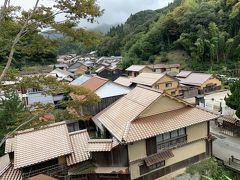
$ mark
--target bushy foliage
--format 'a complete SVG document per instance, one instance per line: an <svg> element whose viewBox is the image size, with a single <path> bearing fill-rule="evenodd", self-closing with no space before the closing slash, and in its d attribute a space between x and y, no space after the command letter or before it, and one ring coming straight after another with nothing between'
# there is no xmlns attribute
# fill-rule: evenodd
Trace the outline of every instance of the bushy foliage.
<svg viewBox="0 0 240 180"><path fill-rule="evenodd" d="M136 62L143 63L150 63L154 61L153 57L161 53L176 49L178 49L186 51L191 59L187 62L190 68L194 70L205 71L210 70L219 69L223 66L228 67L228 64L233 64L240 60L239 47L240 49L240 22L240 18L239 3L236 1L214 0L176 0L166 8L159 10L139 13L130 17L128 21L123 25L113 28L108 35L106 41L99 48L99 53L102 55L111 55L120 54L124 56L123 66L124 68ZM144 13L149 15L140 20ZM116 46L113 49L107 47L114 45Z"/></svg>

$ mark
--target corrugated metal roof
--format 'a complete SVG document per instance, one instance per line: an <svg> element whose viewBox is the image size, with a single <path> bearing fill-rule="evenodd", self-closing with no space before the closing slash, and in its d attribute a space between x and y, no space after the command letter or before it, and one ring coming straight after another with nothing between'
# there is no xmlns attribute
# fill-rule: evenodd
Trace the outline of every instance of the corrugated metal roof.
<svg viewBox="0 0 240 180"><path fill-rule="evenodd" d="M7 140L6 138L5 147L5 153L7 153L14 152L15 140L15 138L8 138Z"/></svg>
<svg viewBox="0 0 240 180"><path fill-rule="evenodd" d="M70 85L81 85L92 77L92 76L84 74L85 75L82 75L70 83Z"/></svg>
<svg viewBox="0 0 240 180"><path fill-rule="evenodd" d="M113 141L112 139L90 139L88 142L88 151L91 152L96 152L111 151L112 147Z"/></svg>
<svg viewBox="0 0 240 180"><path fill-rule="evenodd" d="M175 156L174 155L171 151L172 150L168 150L166 151L160 152L156 154L151 155L144 159L146 163L147 166L151 166L152 165L168 159Z"/></svg>
<svg viewBox="0 0 240 180"><path fill-rule="evenodd" d="M8 169L11 164L10 159L8 154L5 155L1 157L0 158L0 178L2 174Z"/></svg>
<svg viewBox="0 0 240 180"><path fill-rule="evenodd" d="M163 77L168 75L161 73L142 73L140 74L136 77L131 80L133 82L139 84L150 86L152 86Z"/></svg>
<svg viewBox="0 0 240 180"><path fill-rule="evenodd" d="M51 95L46 95L40 92L32 92L27 94L28 100L28 105L33 105L35 103L49 104L49 103L53 104L54 103L53 98L53 96Z"/></svg>
<svg viewBox="0 0 240 180"><path fill-rule="evenodd" d="M108 82L104 84L104 85L97 89L95 93L101 98L104 98L117 96L124 95L128 93L129 93L130 89L126 87L122 86L110 81L108 81Z"/></svg>
<svg viewBox="0 0 240 180"><path fill-rule="evenodd" d="M146 108L161 95L161 93L157 91L153 90L148 90L147 88L143 87L137 87L131 91L125 96L123 97L111 106L103 111L103 112L104 113L96 115L99 117L97 118L118 140L121 141L125 136L125 134L128 130L129 123L133 120Z"/></svg>
<svg viewBox="0 0 240 180"><path fill-rule="evenodd" d="M0 176L0 180L22 180L22 172L20 170L16 169L13 168L13 165L9 166L9 168Z"/></svg>
<svg viewBox="0 0 240 180"><path fill-rule="evenodd" d="M128 87L132 85L132 81L131 83L132 78L124 77L121 77L117 78L114 82L121 85Z"/></svg>
<svg viewBox="0 0 240 180"><path fill-rule="evenodd" d="M237 124L235 123L240 122L240 120L235 118L231 116L223 116L223 115L219 117L218 120L218 121L223 122L223 121L228 122L233 124Z"/></svg>
<svg viewBox="0 0 240 180"><path fill-rule="evenodd" d="M71 165L88 160L90 158L90 154L87 150L88 143L89 139L89 136L87 130L82 130L74 132L73 132L69 134L71 142L73 149L73 153L66 157L67 163L67 165Z"/></svg>
<svg viewBox="0 0 240 180"><path fill-rule="evenodd" d="M97 73L98 73L105 69L105 68L106 67L102 66L95 71Z"/></svg>
<svg viewBox="0 0 240 180"><path fill-rule="evenodd" d="M109 79L102 78L98 76L93 76L95 77L92 77L88 80L84 82L81 86L82 86L91 90L91 91L95 91L109 81L107 80Z"/></svg>
<svg viewBox="0 0 240 180"><path fill-rule="evenodd" d="M132 142L137 141L155 136L161 134L168 132L169 132L196 124L214 119L215 119L219 116L214 114L195 107L190 107L188 106L186 107L168 112L162 113L155 115L137 119L132 122L129 129L128 134L126 138L126 142Z"/></svg>
<svg viewBox="0 0 240 180"><path fill-rule="evenodd" d="M131 71L138 72L145 68L147 66L145 65L132 65L125 70L127 71Z"/></svg>
<svg viewBox="0 0 240 180"><path fill-rule="evenodd" d="M49 160L69 154L73 152L68 132L67 126L65 122L59 122L61 123L56 123L45 127L38 130L28 131L23 131L22 133L18 133L15 137L16 141L14 155L14 167L15 169L24 167L28 166Z"/></svg>

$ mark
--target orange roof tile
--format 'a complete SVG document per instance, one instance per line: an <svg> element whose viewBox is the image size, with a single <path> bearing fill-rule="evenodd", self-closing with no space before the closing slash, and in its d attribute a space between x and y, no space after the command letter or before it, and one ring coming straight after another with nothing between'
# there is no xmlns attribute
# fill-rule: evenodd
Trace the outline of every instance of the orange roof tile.
<svg viewBox="0 0 240 180"><path fill-rule="evenodd" d="M81 130L79 131L73 132L69 134L71 142L73 149L73 153L68 156L67 155L66 161L67 159L67 165L71 165L76 164L80 162L88 160L90 158L90 154L91 153L87 152L87 148L89 137L87 130Z"/></svg>
<svg viewBox="0 0 240 180"><path fill-rule="evenodd" d="M39 174L39 175L32 177L29 178L29 180L57 180L57 179L43 174Z"/></svg>
<svg viewBox="0 0 240 180"><path fill-rule="evenodd" d="M131 122L133 120L138 117L139 114L144 110L153 102L159 97L162 96L160 92L156 90L150 90L147 88L138 86L131 91L126 95L120 99L100 113L96 115L93 119L100 122L120 141L124 138Z"/></svg>
<svg viewBox="0 0 240 180"><path fill-rule="evenodd" d="M15 136L14 163L14 167L15 169L24 167L49 160L72 153L72 148L69 136L67 127L66 122L60 122L41 128L37 130L29 130L19 133Z"/></svg>
<svg viewBox="0 0 240 180"><path fill-rule="evenodd" d="M147 166L151 166L152 165L160 162L164 160L166 160L172 157L174 157L174 155L171 150L165 150L167 151L160 152L147 157L147 158L144 159L146 163Z"/></svg>
<svg viewBox="0 0 240 180"><path fill-rule="evenodd" d="M108 79L103 78L96 76L95 76L91 78L85 82L80 86L82 86L91 90L91 91L95 91L105 84L106 83L108 82Z"/></svg>
<svg viewBox="0 0 240 180"><path fill-rule="evenodd" d="M128 143L144 139L181 128L189 126L206 121L217 118L218 115L208 112L199 108L194 107L189 104L168 95L166 97L182 102L187 106L181 109L176 110L142 118L137 117L163 94L156 90L142 86L138 86L129 93L117 101L112 105L103 111L96 115L93 119L96 124L101 124L111 132L120 142L124 142Z"/></svg>
<svg viewBox="0 0 240 180"><path fill-rule="evenodd" d="M14 152L14 146L15 142L14 144L15 138L13 138L15 137L6 139L5 146L5 153L7 153Z"/></svg>
<svg viewBox="0 0 240 180"><path fill-rule="evenodd" d="M215 119L219 116L195 107L190 107L188 106L183 108L155 115L137 119L132 122L125 140L127 142L132 142L152 137L161 134L179 129L210 120Z"/></svg>
<svg viewBox="0 0 240 180"><path fill-rule="evenodd" d="M111 151L113 142L112 139L90 139L88 143L88 151L91 152L98 152L107 151Z"/></svg>

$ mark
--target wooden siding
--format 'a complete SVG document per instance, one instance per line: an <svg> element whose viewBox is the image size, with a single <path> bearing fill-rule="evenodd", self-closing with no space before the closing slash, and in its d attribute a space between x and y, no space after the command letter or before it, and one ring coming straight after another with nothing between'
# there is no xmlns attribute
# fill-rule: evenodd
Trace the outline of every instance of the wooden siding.
<svg viewBox="0 0 240 180"><path fill-rule="evenodd" d="M119 95L121 96L115 96L101 99L101 102L100 102L96 104L83 107L83 111L85 114L89 114L93 116L100 112L101 111L106 108L110 105L114 103L116 101L124 95Z"/></svg>
<svg viewBox="0 0 240 180"><path fill-rule="evenodd" d="M107 152L92 152L92 158L95 163L99 166L108 167L128 167L128 157L127 146L120 146L122 145L118 146L111 151Z"/></svg>
<svg viewBox="0 0 240 180"><path fill-rule="evenodd" d="M172 99L166 96L161 96L156 102L151 105L138 116L141 117L145 117L157 114L166 112L171 111L185 107L186 105L182 103Z"/></svg>

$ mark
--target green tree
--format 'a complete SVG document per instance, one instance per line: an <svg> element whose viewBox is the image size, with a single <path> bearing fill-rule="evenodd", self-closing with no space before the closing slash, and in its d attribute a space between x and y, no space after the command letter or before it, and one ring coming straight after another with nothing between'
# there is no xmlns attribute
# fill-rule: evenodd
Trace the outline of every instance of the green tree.
<svg viewBox="0 0 240 180"><path fill-rule="evenodd" d="M240 102L239 104L240 100L240 82L239 80L235 82L230 85L230 88L231 94L227 95L229 96L225 98L226 104L226 105L235 110L236 110L236 115L239 119L240 117Z"/></svg>
<svg viewBox="0 0 240 180"><path fill-rule="evenodd" d="M16 91L9 90L4 92L4 97L0 98L0 139L2 139L5 135L8 132L12 130L16 127L16 124L20 121L19 116L20 114L25 113L27 112L27 108L25 106L19 98L18 93L17 95ZM2 151L3 152L1 148L0 150L0 155Z"/></svg>
<svg viewBox="0 0 240 180"><path fill-rule="evenodd" d="M101 16L103 12L97 4L95 0L54 0L54 6L52 7L39 6L39 1L41 0L36 0L34 7L27 12L19 8L15 8L7 5L11 3L4 3L4 6L0 10L0 27L8 23L9 19L16 22L19 28L12 35L9 40L10 44L9 53L7 56L7 62L5 67L0 76L0 83L7 72L12 62L16 47L22 37L28 33L35 31L40 28L54 28L61 32L65 33L74 38L77 36L81 36L81 41L88 43L91 43L91 39L89 39L90 33L86 33L86 31L82 29L75 30L76 25L80 22L81 19L85 19L90 22L93 22L95 18ZM60 14L64 14L66 18L63 22L55 22L55 16ZM15 11L18 11L17 15L20 15L16 18L13 18L16 14ZM7 0L3 2L8 2Z"/></svg>

